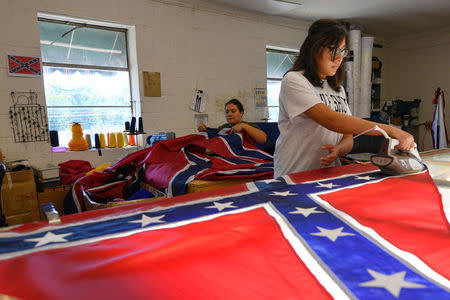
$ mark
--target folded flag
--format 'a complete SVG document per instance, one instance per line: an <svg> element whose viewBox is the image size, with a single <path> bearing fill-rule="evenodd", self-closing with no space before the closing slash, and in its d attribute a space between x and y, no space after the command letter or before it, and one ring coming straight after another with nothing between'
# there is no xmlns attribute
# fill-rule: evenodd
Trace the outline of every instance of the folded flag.
<svg viewBox="0 0 450 300"><path fill-rule="evenodd" d="M438 149L447 148L447 144L449 141L445 121L445 101L444 92L438 87L435 92L435 97L432 104L435 104L435 110L433 116L433 120L431 129L433 144L434 149Z"/></svg>

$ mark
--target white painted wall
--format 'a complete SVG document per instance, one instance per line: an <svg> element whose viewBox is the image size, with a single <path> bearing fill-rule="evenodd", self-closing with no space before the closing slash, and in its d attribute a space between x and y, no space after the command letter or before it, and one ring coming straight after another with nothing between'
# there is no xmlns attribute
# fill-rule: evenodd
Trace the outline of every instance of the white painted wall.
<svg viewBox="0 0 450 300"><path fill-rule="evenodd" d="M69 152L62 154L51 154L49 143L42 142L28 143L15 143L8 116L9 107L12 103L10 91L37 91L39 103L46 104L42 78L8 77L6 53L40 56L39 37L37 18L39 12L131 25L135 25L136 39L137 66L139 77L139 94L132 97L140 103L145 131L150 134L165 131L174 131L179 136L194 133L194 112L188 109L195 86L206 91L208 95L207 111L211 127L224 123L223 104L232 97L241 99L246 109L245 119L251 121L259 121L259 116L254 110L253 88L265 86L266 71L265 56L265 45L273 45L297 49L305 37L308 24L280 18L268 17L234 10L210 4L206 1L138 0L86 0L70 1L48 0L9 0L0 2L0 55L4 57L0 61L0 150L8 160L29 159L32 165L42 167L50 163L55 164L72 159L89 160L94 166L107 162L114 162L135 149L110 149L103 151L103 156L99 157L96 151ZM161 72L162 97L143 97L142 71Z"/></svg>
<svg viewBox="0 0 450 300"><path fill-rule="evenodd" d="M450 28L445 28L431 33L414 34L390 41L383 49L384 62L383 83L383 90L382 95L384 100L388 99L392 99L412 100L418 98L422 100L419 115L419 123L423 123L426 121L432 121L433 117L434 107L432 103L434 96L434 92L437 87L441 87L444 91L447 97L447 105L445 111L447 117L446 122L447 129L450 130L450 107L449 103L450 95ZM422 148L422 141L425 131L425 127L420 125L417 142L420 151L432 149L432 140L429 132L425 135L424 146Z"/></svg>

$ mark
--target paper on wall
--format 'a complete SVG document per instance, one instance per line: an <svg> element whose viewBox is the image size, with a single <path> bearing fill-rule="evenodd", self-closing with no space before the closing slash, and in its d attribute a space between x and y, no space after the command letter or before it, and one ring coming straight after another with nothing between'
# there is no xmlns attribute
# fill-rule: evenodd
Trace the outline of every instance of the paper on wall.
<svg viewBox="0 0 450 300"><path fill-rule="evenodd" d="M195 89L193 94L192 101L190 107L193 110L199 112L204 112L206 107L206 94L203 90L199 89Z"/></svg>
<svg viewBox="0 0 450 300"><path fill-rule="evenodd" d="M208 124L208 114L195 114L194 119L195 117L195 127L196 131L201 122L202 123L206 125Z"/></svg>

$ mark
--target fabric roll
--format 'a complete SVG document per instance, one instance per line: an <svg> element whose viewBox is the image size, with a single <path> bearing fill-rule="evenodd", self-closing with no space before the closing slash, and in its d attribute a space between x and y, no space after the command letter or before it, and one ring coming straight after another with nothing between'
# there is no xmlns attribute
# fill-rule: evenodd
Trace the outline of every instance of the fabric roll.
<svg viewBox="0 0 450 300"><path fill-rule="evenodd" d="M360 69L361 47L361 30L350 30L349 35L349 48L353 53L353 100L354 108L353 115L359 116L358 108L356 104L359 103L360 95Z"/></svg>
<svg viewBox="0 0 450 300"><path fill-rule="evenodd" d="M372 83L371 79L372 69L372 51L373 47L374 37L363 37L361 40L361 70L360 93L360 97L358 103L358 109L359 117L366 118L370 118L371 104L371 95Z"/></svg>
<svg viewBox="0 0 450 300"><path fill-rule="evenodd" d="M346 78L345 84L345 88L347 95L347 102L351 112L353 116L354 114L354 106L353 85L353 61L352 59L345 62L344 67Z"/></svg>
<svg viewBox="0 0 450 300"><path fill-rule="evenodd" d="M359 117L362 118L370 118L371 104L369 103L359 103L358 105Z"/></svg>

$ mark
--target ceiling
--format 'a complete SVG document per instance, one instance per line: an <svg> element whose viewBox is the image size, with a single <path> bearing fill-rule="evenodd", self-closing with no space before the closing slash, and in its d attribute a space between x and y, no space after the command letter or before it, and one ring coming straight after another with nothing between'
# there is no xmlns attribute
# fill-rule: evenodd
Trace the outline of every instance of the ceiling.
<svg viewBox="0 0 450 300"><path fill-rule="evenodd" d="M276 16L286 17L311 22L320 18L332 18L347 21L351 24L361 29L364 34L371 34L378 38L389 39L411 34L429 32L450 26L450 0L214 0L213 2L246 10ZM300 3L300 5L292 3Z"/></svg>

